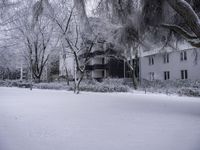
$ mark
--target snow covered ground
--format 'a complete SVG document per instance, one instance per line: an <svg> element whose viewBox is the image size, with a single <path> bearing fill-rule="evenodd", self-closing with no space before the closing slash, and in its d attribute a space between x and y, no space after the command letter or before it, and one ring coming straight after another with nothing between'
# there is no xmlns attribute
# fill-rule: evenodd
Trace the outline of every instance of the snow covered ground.
<svg viewBox="0 0 200 150"><path fill-rule="evenodd" d="M0 150L200 150L200 98L194 98L149 94L147 95L140 93L114 93L110 94L92 93L82 93L79 95L75 95L71 92L47 90L33 90L32 92L27 89L7 88L0 88Z"/></svg>

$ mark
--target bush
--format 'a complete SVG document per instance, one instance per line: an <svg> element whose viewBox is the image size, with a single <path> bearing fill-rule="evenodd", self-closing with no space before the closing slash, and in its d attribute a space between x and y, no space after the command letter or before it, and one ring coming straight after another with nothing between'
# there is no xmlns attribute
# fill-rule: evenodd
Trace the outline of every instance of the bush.
<svg viewBox="0 0 200 150"><path fill-rule="evenodd" d="M80 85L80 91L97 92L128 92L130 88L124 83L123 79L106 79L101 82L97 82L96 80L92 79L90 80L83 80ZM44 89L51 89L62 90L66 90L70 91L74 90L73 84L71 84L68 86L66 82L54 82L50 83L40 83L34 84L33 88Z"/></svg>
<svg viewBox="0 0 200 150"><path fill-rule="evenodd" d="M199 97L200 97L200 90L199 90L196 88L183 88L179 89L177 93L181 96L184 96L182 95L186 96Z"/></svg>
<svg viewBox="0 0 200 150"><path fill-rule="evenodd" d="M73 89L71 87L66 84L68 83L63 83L53 82L51 83L38 83L33 85L33 88L42 89L48 89L63 90L68 90Z"/></svg>
<svg viewBox="0 0 200 150"><path fill-rule="evenodd" d="M142 80L142 82L141 87L146 88L154 87L155 88L166 88L171 87L175 88L188 87L200 88L200 81L198 80L195 81L191 80L177 80L173 81L169 80L165 81L155 80L154 81Z"/></svg>
<svg viewBox="0 0 200 150"><path fill-rule="evenodd" d="M30 83L26 82L23 82L19 80L2 80L4 81L0 81L0 86L5 87L19 87L26 88L30 88Z"/></svg>
<svg viewBox="0 0 200 150"><path fill-rule="evenodd" d="M183 95L188 96L200 96L199 93L198 89L200 88L200 81L185 80L167 81L158 81L160 80L151 81L143 80L141 85L140 88L142 90L144 90L148 92L157 93L175 94Z"/></svg>
<svg viewBox="0 0 200 150"><path fill-rule="evenodd" d="M96 80L86 80L81 83L80 87L80 91L84 91L101 92L128 92L130 90L129 86L125 85L125 83L123 79L106 79L101 82L97 82Z"/></svg>
<svg viewBox="0 0 200 150"><path fill-rule="evenodd" d="M162 82L157 80L155 81L151 81L143 80L141 85L139 86L139 90L155 93L175 94L179 94L180 96L184 95L185 96L189 96L200 97L200 81L182 80L170 81L166 81ZM129 92L132 87L132 86L128 84L130 81L126 79L111 79L107 78L109 79L105 79L101 82L97 82L97 81L93 79L89 80L83 80L80 85L80 91L99 92ZM69 86L66 82L52 82L50 83L34 83L32 88L43 89L66 90L70 91L74 90L74 85L71 81ZM30 88L30 83L17 80L3 80L1 81L0 82L0 86L9 87L15 86L16 87Z"/></svg>
<svg viewBox="0 0 200 150"><path fill-rule="evenodd" d="M0 86L3 87L10 87L9 83L3 80L0 81Z"/></svg>

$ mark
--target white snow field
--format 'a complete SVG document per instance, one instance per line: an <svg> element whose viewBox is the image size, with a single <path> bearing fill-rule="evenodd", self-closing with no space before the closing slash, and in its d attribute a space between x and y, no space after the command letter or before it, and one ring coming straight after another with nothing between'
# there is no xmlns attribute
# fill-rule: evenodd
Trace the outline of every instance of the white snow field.
<svg viewBox="0 0 200 150"><path fill-rule="evenodd" d="M92 93L83 93L76 95L71 92L48 90L35 90L31 91L27 89L9 88L0 88L0 150L200 150L200 99L184 97L150 94L146 95L141 93L114 93L110 94Z"/></svg>

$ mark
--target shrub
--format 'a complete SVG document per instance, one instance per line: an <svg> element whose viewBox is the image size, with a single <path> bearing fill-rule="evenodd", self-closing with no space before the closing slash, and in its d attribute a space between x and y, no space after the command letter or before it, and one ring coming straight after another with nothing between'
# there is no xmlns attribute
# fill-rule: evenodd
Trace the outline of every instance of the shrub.
<svg viewBox="0 0 200 150"><path fill-rule="evenodd" d="M187 96L200 97L200 90L199 90L196 88L183 88L179 89L177 93L182 96L183 95Z"/></svg>
<svg viewBox="0 0 200 150"><path fill-rule="evenodd" d="M67 83L60 83L56 82L53 82L49 83L38 83L33 85L33 88L42 89L48 89L63 90L70 90L71 89L70 86L67 85Z"/></svg>
<svg viewBox="0 0 200 150"><path fill-rule="evenodd" d="M198 80L195 81L191 80L177 80L173 81L169 80L165 81L156 80L154 81L142 80L141 88L142 87L147 88L151 87L160 88L166 88L171 87L175 88L188 87L200 88L200 81Z"/></svg>
<svg viewBox="0 0 200 150"><path fill-rule="evenodd" d="M140 89L149 92L158 93L175 94L183 95L188 96L200 96L199 93L198 89L200 88L200 81L196 80L197 81L188 80L184 80L166 81L161 81L157 80L153 81L142 80L142 84L140 85Z"/></svg>
<svg viewBox="0 0 200 150"><path fill-rule="evenodd" d="M7 87L19 87L26 88L30 88L30 83L18 80L2 80L4 81L0 81L0 86Z"/></svg>
<svg viewBox="0 0 200 150"><path fill-rule="evenodd" d="M7 81L3 80L0 81L0 86L3 87L11 87L11 83Z"/></svg>
<svg viewBox="0 0 200 150"><path fill-rule="evenodd" d="M97 82L96 80L86 80L81 83L80 87L80 91L84 91L101 92L128 92L130 90L129 86L125 85L124 80L122 79L106 79L101 82Z"/></svg>

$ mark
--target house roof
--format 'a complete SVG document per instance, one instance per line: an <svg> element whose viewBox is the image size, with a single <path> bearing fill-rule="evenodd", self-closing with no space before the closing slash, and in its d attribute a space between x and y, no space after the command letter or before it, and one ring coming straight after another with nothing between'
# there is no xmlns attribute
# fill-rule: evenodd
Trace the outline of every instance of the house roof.
<svg viewBox="0 0 200 150"><path fill-rule="evenodd" d="M173 46L168 46L163 48L161 47L157 47L153 49L149 50L140 49L139 52L139 56L141 57L145 57L158 54L169 53L177 51L190 50L197 49L199 49L192 46L187 42L186 41L184 42L180 42Z"/></svg>

